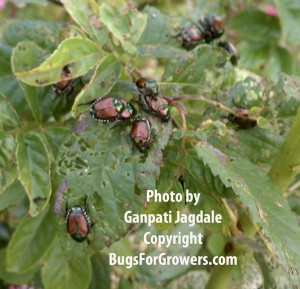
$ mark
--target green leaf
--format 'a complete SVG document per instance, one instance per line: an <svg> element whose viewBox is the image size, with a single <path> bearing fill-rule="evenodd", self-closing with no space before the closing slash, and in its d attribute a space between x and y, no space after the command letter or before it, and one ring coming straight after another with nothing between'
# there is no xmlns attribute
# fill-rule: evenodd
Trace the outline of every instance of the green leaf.
<svg viewBox="0 0 300 289"><path fill-rule="evenodd" d="M280 33L280 25L277 17L267 15L267 14L259 10L251 9L243 11L234 17L230 22L230 28L234 30L237 33L243 38L254 42L263 43L269 45L273 43L277 43L279 41Z"/></svg>
<svg viewBox="0 0 300 289"><path fill-rule="evenodd" d="M87 289L90 281L92 272L91 263L89 256L84 256L77 258L72 259L68 259L64 254L60 247L57 238L53 243L48 252L47 256L45 260L45 265L42 270L42 278L45 289L50 289L54 288L59 289Z"/></svg>
<svg viewBox="0 0 300 289"><path fill-rule="evenodd" d="M253 71L259 74L261 74L262 70L264 71L264 67L266 62L267 62L271 55L272 48L268 45L268 43L261 42L256 43L252 43L248 41L241 41L237 46L238 51L241 55L241 57L239 61L239 66Z"/></svg>
<svg viewBox="0 0 300 289"><path fill-rule="evenodd" d="M24 95L18 82L13 75L11 67L11 59L12 49L9 45L0 44L0 56L1 60L0 71L0 91L3 95L7 96L8 100L11 102L18 114L21 119L33 120L32 115L28 106Z"/></svg>
<svg viewBox="0 0 300 289"><path fill-rule="evenodd" d="M77 24L93 39L101 46L106 42L108 35L108 31L105 29L101 29L101 23L99 18L98 13L99 8L97 2L93 0L85 1L87 0L62 0L61 2L63 3L65 8L70 15Z"/></svg>
<svg viewBox="0 0 300 289"><path fill-rule="evenodd" d="M15 180L17 176L16 160L15 155L16 146L16 142L13 136L0 131L0 186L0 195L3 193L5 189L9 187Z"/></svg>
<svg viewBox="0 0 300 289"><path fill-rule="evenodd" d="M15 182L6 189L3 192L0 196L0 211L1 211L5 209L22 201L26 197L26 193L23 186L22 186L20 182L16 180Z"/></svg>
<svg viewBox="0 0 300 289"><path fill-rule="evenodd" d="M7 270L14 272L22 273L29 270L35 266L44 255L47 250L50 246L52 242L55 232L54 220L52 218L53 214L49 207L45 210L38 216L34 218L30 218L27 216L23 218L13 235L8 247L7 256Z"/></svg>
<svg viewBox="0 0 300 289"><path fill-rule="evenodd" d="M268 65L268 69L270 77L275 80L279 78L283 72L284 73L289 74L289 75L294 74L295 68L295 63L293 57L293 56L289 51L284 48L278 47L277 47L272 51L271 56Z"/></svg>
<svg viewBox="0 0 300 289"><path fill-rule="evenodd" d="M90 289L96 289L100 288L103 289L110 289L111 287L110 274L110 268L107 257L101 254L97 253L91 258L92 266L92 275L91 282L89 288Z"/></svg>
<svg viewBox="0 0 300 289"><path fill-rule="evenodd" d="M39 134L32 132L33 133L28 133L23 136L20 132L17 136L17 150L16 154L19 174L19 178L25 189L30 201L30 216L37 216L46 206L48 204L52 189L51 190L50 171L50 161L48 152L43 140Z"/></svg>
<svg viewBox="0 0 300 289"><path fill-rule="evenodd" d="M38 20L23 20L19 21L16 21L7 26L3 33L3 37L6 43L12 47L16 47L19 42L28 41L32 41L38 46L50 52L56 49L57 45L60 41L60 25L54 22L50 22Z"/></svg>
<svg viewBox="0 0 300 289"><path fill-rule="evenodd" d="M81 91L77 96L72 109L72 115L74 118L77 117L80 112L87 108L81 107L77 107L82 103L86 103L94 99L103 97L111 90L120 77L121 71L121 66L119 61L113 55L109 55L104 58L96 69L90 81Z"/></svg>
<svg viewBox="0 0 300 289"><path fill-rule="evenodd" d="M208 70L212 70L217 67L221 67L225 65L227 56L226 51L206 45L201 45L189 53L187 57L183 58L175 58L167 65L163 76L163 80L164 84L174 85L175 84L185 88L186 87L196 87L200 88L205 82L205 78Z"/></svg>
<svg viewBox="0 0 300 289"><path fill-rule="evenodd" d="M147 22L146 27L141 36L139 40L137 46L141 45L162 44L169 45L170 47L177 43L177 42L174 38L170 45L170 32L171 34L170 19L172 18L165 16L167 15L162 14L160 10L156 8L147 6L143 11L143 13L147 14Z"/></svg>
<svg viewBox="0 0 300 289"><path fill-rule="evenodd" d="M116 8L112 6L107 5L106 3L102 3L100 7L100 20L105 24L108 29L113 35L121 43L123 47L128 53L132 54L136 53L135 45L138 41L146 25L147 18L141 13L135 10L128 6L125 11L120 11Z"/></svg>
<svg viewBox="0 0 300 289"><path fill-rule="evenodd" d="M7 125L14 128L20 126L20 121L16 112L14 108L4 95L1 92L0 94L0 123Z"/></svg>
<svg viewBox="0 0 300 289"><path fill-rule="evenodd" d="M36 120L40 123L44 120L47 120L49 116L51 116L54 106L53 100L51 98L52 91L49 87L43 88L39 88L31 86L21 82L20 84L23 90L30 108ZM38 47L35 43L31 42L21 42L13 49L12 60L12 65L14 73L21 71L30 70L39 65L43 60L45 56L45 51Z"/></svg>
<svg viewBox="0 0 300 289"><path fill-rule="evenodd" d="M181 43L177 41L171 26L171 18L164 15L157 8L147 6L143 11L147 16L147 23L146 27L137 44L138 53L141 56L162 57L167 58L180 57L184 57L186 53L184 49L176 47Z"/></svg>
<svg viewBox="0 0 300 289"><path fill-rule="evenodd" d="M34 274L37 269L37 266L33 267L34 268L24 273L18 273L8 272L6 266L6 260L7 250L5 249L1 249L0 252L0 278L6 282L7 283L16 285L20 285L25 284L31 280Z"/></svg>
<svg viewBox="0 0 300 289"><path fill-rule="evenodd" d="M260 129L258 126L248 130L243 130L241 129L230 135L226 144L221 144L218 138L211 138L210 141L213 145L222 150L222 149L226 150L226 154L233 158L233 159L241 157L249 160L254 163L259 167L264 170L269 170L274 161L276 156L280 149L283 143L284 139L275 132L271 130Z"/></svg>
<svg viewBox="0 0 300 289"><path fill-rule="evenodd" d="M55 83L61 80L61 71L64 66L69 65L71 73L69 77L63 79L72 79L81 76L94 67L103 56L99 49L98 45L90 40L79 38L70 38L63 41L48 59L38 67L29 71L16 72L15 75L22 81L33 86L43 86Z"/></svg>
<svg viewBox="0 0 300 289"><path fill-rule="evenodd" d="M248 161L242 159L238 160L230 160L219 150L204 142L197 143L197 152L200 159L211 168L213 174L219 176L225 186L230 187L240 198L241 203L248 208L252 221L257 224L263 229L262 233L266 242L270 240L272 244L273 253L279 256L284 263L287 269L292 273L295 268L300 268L300 251L299 244L294 240L300 238L300 229L297 221L277 186L275 186L268 176L259 171L256 166ZM293 277L298 280L296 276Z"/></svg>
<svg viewBox="0 0 300 289"><path fill-rule="evenodd" d="M55 160L58 154L60 147L66 139L68 136L70 132L70 127L66 126L63 126L61 127L47 128L44 133L45 133L45 136L51 148L52 153Z"/></svg>
<svg viewBox="0 0 300 289"><path fill-rule="evenodd" d="M1 77L3 77L12 74L10 59L11 59L11 54L12 48L8 45L1 43L0 44L0 52L2 65L0 67L0 73Z"/></svg>
<svg viewBox="0 0 300 289"><path fill-rule="evenodd" d="M200 184L201 192L212 195L225 198L231 198L235 196L220 180L218 176L214 176L208 166L206 166L197 159L197 155L191 150L187 150L186 154L185 159L187 170L190 175L187 181L190 185L194 187L193 182L194 181ZM201 198L205 199L206 197Z"/></svg>
<svg viewBox="0 0 300 289"><path fill-rule="evenodd" d="M298 1L296 0L275 0L274 2L276 6L277 10L278 15L279 14L280 18L279 18L281 23L283 35L285 41L290 43L295 44L299 43L300 37L299 33L295 33L295 27L298 27L300 24L299 20L300 18L300 6Z"/></svg>
<svg viewBox="0 0 300 289"><path fill-rule="evenodd" d="M33 42L29 41L22 41L24 42L19 42L16 46L13 51L12 58L12 63L13 73L17 73L21 71L25 71L33 69L35 67L39 66L43 61L46 55L46 54L45 50L44 50L38 46Z"/></svg>

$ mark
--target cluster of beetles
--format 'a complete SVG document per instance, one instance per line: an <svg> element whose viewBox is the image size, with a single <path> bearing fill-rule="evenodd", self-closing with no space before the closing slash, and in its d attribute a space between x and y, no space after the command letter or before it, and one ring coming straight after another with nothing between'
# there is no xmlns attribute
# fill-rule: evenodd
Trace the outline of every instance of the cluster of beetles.
<svg viewBox="0 0 300 289"><path fill-rule="evenodd" d="M127 101L125 98L114 96L108 96L110 97L99 98L87 103L81 104L83 105L87 104L91 105L89 112L93 118L105 124L116 121L120 122L121 121L133 120L130 136L133 141L141 152L144 152L148 149L151 137L151 125L150 120L146 117L136 116L137 111L131 102ZM157 81L147 78L142 77L135 82L137 88L140 93L138 102L140 106L145 112L149 113L158 118L165 123L170 120L170 107L166 98L159 94L158 89ZM54 91L58 94L66 94L67 98L73 91L76 84L80 78L75 78L77 79L63 80L52 85ZM62 69L62 78L66 78L70 71L67 65Z"/></svg>
<svg viewBox="0 0 300 289"><path fill-rule="evenodd" d="M132 140L140 151L144 152L148 149L151 137L151 124L148 117L135 116L137 112L132 103L121 97L113 96L108 96L110 97L100 98L92 101L88 104L91 104L90 113L95 120L105 123L116 121L122 121L131 120L132 124L130 135ZM138 102L140 107L146 112L151 114L156 117L165 122L170 120L170 108L167 99L160 95L159 95L157 82L154 80L142 77L135 82L136 86L140 93Z"/></svg>
<svg viewBox="0 0 300 289"><path fill-rule="evenodd" d="M185 49L190 50L202 43L208 44L213 43L214 40L219 38L223 35L225 30L223 22L220 16L210 15L199 20L199 23L196 23L182 30L182 31L175 35L181 42L182 45ZM231 42L227 41L218 41L217 46L222 48L226 50L231 56L230 60L233 65L237 65L239 54L235 46Z"/></svg>
<svg viewBox="0 0 300 289"><path fill-rule="evenodd" d="M124 98L115 96L102 97L81 105L90 105L89 112L94 119L105 124L111 122L127 122L131 124L130 138L141 152L145 152L149 147L151 136L151 124L148 117L136 116L137 111L132 103ZM211 15L199 20L199 24L195 24L182 30L176 36L181 42L183 48L190 50L203 43L209 44L223 35L224 31L224 27L222 19L218 16ZM137 89L140 93L137 101L142 110L152 115L164 123L170 121L170 104L167 98L166 98L159 93L157 82L151 79L145 78L140 75L139 80L133 79ZM89 219L87 205L87 196L85 199L85 206L76 205L70 208L66 204L66 210L65 221L67 225L67 230L71 237L78 242L85 241L93 225ZM76 85L80 82L83 87L81 78L70 79L70 68L67 64L62 70L61 75L62 80L52 85L53 89L57 95L65 94L68 98L72 93ZM240 108L236 110L236 115L231 114L227 117L231 121L238 124L240 128L247 129L256 126L256 120L250 119L248 110ZM239 56L237 51L233 44L228 41L218 41L217 46L225 49L231 56L230 60L233 65L237 65Z"/></svg>

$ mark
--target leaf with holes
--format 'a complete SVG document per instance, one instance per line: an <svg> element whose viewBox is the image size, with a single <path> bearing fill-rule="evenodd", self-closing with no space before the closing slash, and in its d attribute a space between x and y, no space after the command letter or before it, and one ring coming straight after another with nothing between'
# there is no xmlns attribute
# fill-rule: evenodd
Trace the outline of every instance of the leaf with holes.
<svg viewBox="0 0 300 289"><path fill-rule="evenodd" d="M77 200L87 195L90 202L102 204L94 207L97 209L94 215L95 227L107 238L99 240L99 246L109 245L118 239L128 231L131 225L124 222L124 213L129 210L136 213L140 212L143 208L142 204L146 198L143 189L141 194L136 194L136 181L142 186L149 184L150 188L154 188L156 179L158 177L161 164L162 156L161 150L166 144L170 131L171 125L162 123L157 120L152 120L152 125L157 134L165 135L162 140L155 138L149 149L145 154L141 154L134 146L129 136L130 130L130 122L119 123L114 129L111 125L105 125L90 118L81 120L85 124L82 128L79 124L60 149L57 162L58 170L61 179L67 179L69 186L69 192L68 202L73 204Z"/></svg>

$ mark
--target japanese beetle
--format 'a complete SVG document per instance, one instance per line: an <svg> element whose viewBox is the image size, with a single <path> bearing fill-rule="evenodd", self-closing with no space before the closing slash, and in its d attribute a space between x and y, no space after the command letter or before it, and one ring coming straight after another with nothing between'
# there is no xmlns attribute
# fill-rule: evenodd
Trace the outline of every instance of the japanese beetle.
<svg viewBox="0 0 300 289"><path fill-rule="evenodd" d="M155 98L153 98L149 96L140 95L139 98L139 102L141 106L144 111L149 112L157 117L162 121L166 121L165 122L169 121L170 117L170 108L168 102L163 96L159 96Z"/></svg>
<svg viewBox="0 0 300 289"><path fill-rule="evenodd" d="M65 222L67 225L67 230L68 232L74 240L78 242L82 242L87 239L87 237L90 232L92 225L88 216L87 203L86 204L87 198L86 196L85 201L85 206L84 208L79 205L76 205L70 208L68 208L68 202L66 205L66 211Z"/></svg>
<svg viewBox="0 0 300 289"><path fill-rule="evenodd" d="M182 32L177 35L177 37L180 36L182 47L187 48L185 49L189 50L193 48L199 44L199 42L203 40L204 39L200 29L198 27L194 26L190 26L190 27L185 28Z"/></svg>
<svg viewBox="0 0 300 289"><path fill-rule="evenodd" d="M249 129L254 127L257 125L257 121L249 116L249 110L241 108L237 108L236 111L235 115L233 114L229 114L228 118L231 122L236 124L242 129Z"/></svg>
<svg viewBox="0 0 300 289"><path fill-rule="evenodd" d="M215 39L216 39L222 36L224 32L224 25L222 20L221 17L213 15L212 15L204 17L202 20L199 21L201 26L201 31L202 35L205 40L206 43L209 43Z"/></svg>
<svg viewBox="0 0 300 289"><path fill-rule="evenodd" d="M113 97L108 97L104 98L99 98L92 102L92 105L90 109L90 113L94 119L95 118L98 121L105 123L111 122L117 120L123 120L131 118L135 113L136 112L134 108L128 101L123 98Z"/></svg>
<svg viewBox="0 0 300 289"><path fill-rule="evenodd" d="M158 86L156 81L151 79L145 78L142 77L136 81L136 85L138 89L144 96L148 95L152 97L157 97L158 95Z"/></svg>
<svg viewBox="0 0 300 289"><path fill-rule="evenodd" d="M184 29L183 31L176 35L176 37L180 37L182 44L182 46L188 50L192 49L203 41L209 43L218 38L222 36L224 32L224 27L222 19L218 16L211 15L205 17L201 20L199 20L199 26L195 24L189 27Z"/></svg>
<svg viewBox="0 0 300 289"><path fill-rule="evenodd" d="M136 145L141 152L145 152L148 148L151 136L151 126L150 122L147 118L143 118L139 117L134 120L131 130L131 134L130 135L132 140Z"/></svg>
<svg viewBox="0 0 300 289"><path fill-rule="evenodd" d="M235 66L238 64L239 54L236 48L231 42L227 41L221 41L218 43L218 47L220 47L224 49L231 55L230 60L231 64Z"/></svg>
<svg viewBox="0 0 300 289"><path fill-rule="evenodd" d="M65 79L70 77L71 72L68 65L67 65L65 66L64 66L61 72L61 80L58 82L54 84L52 84L52 88L56 94L60 95L63 94L71 94L73 91L75 86L79 79L80 78L70 79Z"/></svg>

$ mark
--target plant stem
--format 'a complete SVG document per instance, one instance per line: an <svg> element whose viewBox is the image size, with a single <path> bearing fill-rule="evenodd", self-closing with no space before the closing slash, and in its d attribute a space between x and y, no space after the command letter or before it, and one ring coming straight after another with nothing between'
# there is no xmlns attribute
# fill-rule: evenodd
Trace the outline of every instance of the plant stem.
<svg viewBox="0 0 300 289"><path fill-rule="evenodd" d="M235 266L218 266L216 267L215 267L205 288L208 289L226 289L228 288L228 284L230 284L232 274L235 268Z"/></svg>
<svg viewBox="0 0 300 289"><path fill-rule="evenodd" d="M283 145L273 165L269 174L271 178L282 190L286 190L288 186L299 172L300 160L300 108L298 112L290 129Z"/></svg>
<svg viewBox="0 0 300 289"><path fill-rule="evenodd" d="M236 113L236 111L235 110L224 105L219 102L203 97L205 96L199 95L179 95L174 97L168 98L173 100L190 99L196 99L200 101L204 102L210 105L214 106L218 109L220 109L226 111L235 115Z"/></svg>

